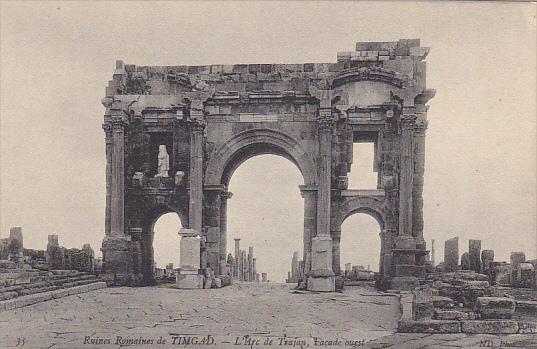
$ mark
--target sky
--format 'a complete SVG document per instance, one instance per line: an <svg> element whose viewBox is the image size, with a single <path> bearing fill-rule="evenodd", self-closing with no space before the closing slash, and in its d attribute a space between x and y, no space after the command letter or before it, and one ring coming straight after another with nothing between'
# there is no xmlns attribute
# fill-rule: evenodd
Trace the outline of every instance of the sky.
<svg viewBox="0 0 537 349"><path fill-rule="evenodd" d="M102 124L104 109L100 102L118 59L137 65L190 65L255 63L335 62L337 51L352 51L357 41L395 41L401 38L421 38L421 45L432 48L427 58L427 86L438 91L429 104L424 195L425 239L436 239L436 261L443 260L443 241L454 236L460 237L460 251L467 250L468 239L482 239L482 249L495 249L497 260L508 260L510 251L525 251L529 258L537 258L536 199L536 5L531 3L451 2L290 2L199 2L3 2L1 6L0 43L0 237L7 237L11 226L23 226L25 247L45 249L48 234L58 234L61 246L80 247L88 241L98 253L104 232L105 184L105 148ZM289 268L292 251L301 251L303 208L298 186L302 181L300 173L288 160L267 155L249 159L235 173L229 185L235 196L229 201L228 248L236 236L242 237L242 246L252 245L258 257L258 270L269 272L269 279L282 280ZM368 216L354 215L344 222L342 236L342 262L375 266L378 262L378 224ZM161 264L178 256L178 220L172 216L163 216L156 226L155 252Z"/></svg>

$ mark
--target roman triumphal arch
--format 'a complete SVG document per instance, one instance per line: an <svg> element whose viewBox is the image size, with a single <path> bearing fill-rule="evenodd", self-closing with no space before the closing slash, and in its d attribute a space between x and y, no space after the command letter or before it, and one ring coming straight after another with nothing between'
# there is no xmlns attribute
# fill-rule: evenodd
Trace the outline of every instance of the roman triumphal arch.
<svg viewBox="0 0 537 349"><path fill-rule="evenodd" d="M425 77L427 48L421 47L419 40L401 40L397 42L373 42L357 43L355 52L339 52L335 63L213 65L207 66L134 66L118 61L103 102L106 109L103 126L106 137L106 202L105 237L102 244L104 277L111 283L126 285L144 285L153 283L153 225L157 218L166 212L177 212L183 226L200 235L200 272L209 267L218 275L226 272L226 204L231 195L226 188L234 170L250 157L261 154L276 154L291 160L303 174L304 182L299 188L304 199L304 269L309 290L333 291L335 275L340 274L339 259L341 224L350 215L360 212L372 215L381 227L380 286L386 288L407 288L415 285L424 274L425 258L428 252L423 237L422 199L427 102L435 92L426 88ZM347 175L351 170L353 143L369 142L374 144L374 170L378 175L377 189L348 188Z"/></svg>

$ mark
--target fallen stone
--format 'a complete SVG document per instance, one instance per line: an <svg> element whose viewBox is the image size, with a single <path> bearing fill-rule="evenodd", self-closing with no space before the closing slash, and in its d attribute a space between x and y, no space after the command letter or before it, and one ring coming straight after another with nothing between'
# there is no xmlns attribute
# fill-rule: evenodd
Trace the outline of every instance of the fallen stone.
<svg viewBox="0 0 537 349"><path fill-rule="evenodd" d="M488 320L484 321L478 320L469 320L467 321L462 321L462 332L466 333L477 334L514 334L518 332L519 327L517 321L503 320Z"/></svg>
<svg viewBox="0 0 537 349"><path fill-rule="evenodd" d="M461 326L459 321L435 320L425 320L421 321L409 320L401 320L399 323L398 332L405 333L461 333Z"/></svg>
<svg viewBox="0 0 537 349"><path fill-rule="evenodd" d="M214 278L213 281L212 286L210 287L215 288L221 288L222 286L222 282L220 278Z"/></svg>
<svg viewBox="0 0 537 349"><path fill-rule="evenodd" d="M511 319L515 311L515 302L513 299L505 297L478 297L475 306L475 310L481 319Z"/></svg>

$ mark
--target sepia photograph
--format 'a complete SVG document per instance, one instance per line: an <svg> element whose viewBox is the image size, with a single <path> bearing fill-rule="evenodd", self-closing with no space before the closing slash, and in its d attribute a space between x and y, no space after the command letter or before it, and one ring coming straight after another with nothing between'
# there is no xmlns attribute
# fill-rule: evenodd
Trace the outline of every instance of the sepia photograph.
<svg viewBox="0 0 537 349"><path fill-rule="evenodd" d="M537 349L537 2L518 1L0 1L0 349L238 348L334 348L409 349L504 348Z"/></svg>

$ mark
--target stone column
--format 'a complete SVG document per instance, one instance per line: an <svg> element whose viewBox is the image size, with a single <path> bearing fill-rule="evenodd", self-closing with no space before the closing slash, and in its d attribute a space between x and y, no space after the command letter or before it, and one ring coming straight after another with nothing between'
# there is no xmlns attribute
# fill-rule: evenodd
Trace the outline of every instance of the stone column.
<svg viewBox="0 0 537 349"><path fill-rule="evenodd" d="M124 169L124 157L125 133L126 122L123 117L117 116L112 119L113 138L112 151L112 163L111 174L112 178L111 185L111 203L110 207L111 221L111 233L114 235L125 235L124 220L124 194L125 190L124 185L124 178L125 174Z"/></svg>
<svg viewBox="0 0 537 349"><path fill-rule="evenodd" d="M335 291L335 279L332 267L332 240L330 236L330 210L331 180L331 149L334 120L332 116L331 108L324 107L319 109L318 129L319 147L318 178L317 207L317 231L316 235L312 240L312 255L310 275L307 282L307 289L313 291L318 291L331 292Z"/></svg>
<svg viewBox="0 0 537 349"><path fill-rule="evenodd" d="M256 262L256 258L253 258L252 263L252 269L253 281L259 282L258 278L259 274L257 273Z"/></svg>
<svg viewBox="0 0 537 349"><path fill-rule="evenodd" d="M317 187L302 185L300 187L301 195L304 199L304 230L303 239L304 251L303 255L304 265L304 274L308 276L311 269L311 249L312 239L315 235L317 230Z"/></svg>
<svg viewBox="0 0 537 349"><path fill-rule="evenodd" d="M412 225L413 235L418 239L423 240L423 191L425 162L425 140L427 125L427 121L421 118L416 121L414 126L413 139L414 168L412 182Z"/></svg>
<svg viewBox="0 0 537 349"><path fill-rule="evenodd" d="M253 258L254 250L252 246L249 247L248 260L249 271L248 276L248 281L252 281L254 279L255 275L253 271Z"/></svg>
<svg viewBox="0 0 537 349"><path fill-rule="evenodd" d="M202 233L202 212L203 190L203 132L205 125L202 112L191 110L190 135L190 162L189 185L189 222L190 228Z"/></svg>
<svg viewBox="0 0 537 349"><path fill-rule="evenodd" d="M108 123L103 124L103 128L105 132L106 156L106 198L105 221L105 236L109 235L111 230L111 201L112 179L112 147L113 141L112 124Z"/></svg>
<svg viewBox="0 0 537 349"><path fill-rule="evenodd" d="M239 279L239 270L240 246L240 238L236 238L234 239L235 243L235 249L234 264L233 277Z"/></svg>
<svg viewBox="0 0 537 349"><path fill-rule="evenodd" d="M398 235L395 240L395 245L393 251L393 262L395 269L395 276L392 280L391 289L410 290L419 285L418 277L425 277L425 268L424 263L417 265L417 256L421 257L424 255L417 252L425 250L424 242L420 239L416 239L413 234L413 218L412 214L413 202L414 152L414 131L416 116L414 107L403 107L403 114L400 121L400 137L399 141L400 147L399 184L399 228Z"/></svg>
<svg viewBox="0 0 537 349"><path fill-rule="evenodd" d="M225 263L227 252L227 200L232 197L232 193L225 190L220 196L220 241L219 249L220 257L220 274L223 275L227 274L228 270L225 270L226 263Z"/></svg>
<svg viewBox="0 0 537 349"><path fill-rule="evenodd" d="M414 162L414 154L413 137L415 116L411 115L404 115L401 121L400 152L401 150L400 167L399 192L399 236L412 236L412 210L413 206L412 197L413 182Z"/></svg>

